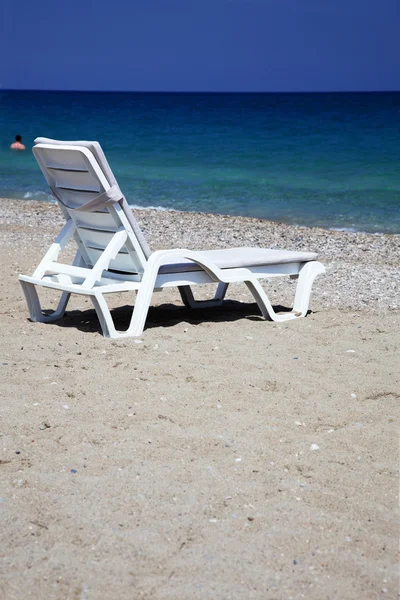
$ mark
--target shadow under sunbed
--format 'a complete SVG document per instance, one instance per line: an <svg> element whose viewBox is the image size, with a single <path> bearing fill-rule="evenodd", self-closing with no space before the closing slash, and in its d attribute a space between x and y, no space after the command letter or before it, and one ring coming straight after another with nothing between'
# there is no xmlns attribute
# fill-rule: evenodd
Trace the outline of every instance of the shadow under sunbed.
<svg viewBox="0 0 400 600"><path fill-rule="evenodd" d="M193 309L171 304L163 304L156 307L150 307L146 323L145 331L152 328L165 328L172 327L180 323L188 323L192 325L198 325L205 322L213 323L235 321L246 318L252 320L264 320L256 303L243 303L227 299L222 306L213 308L199 308ZM102 333L95 309L67 311L63 319L56 321L52 325L75 328L85 332ZM128 328L132 314L132 305L127 305L110 310L117 330L124 331ZM290 308L279 306L274 306L275 312L288 312Z"/></svg>

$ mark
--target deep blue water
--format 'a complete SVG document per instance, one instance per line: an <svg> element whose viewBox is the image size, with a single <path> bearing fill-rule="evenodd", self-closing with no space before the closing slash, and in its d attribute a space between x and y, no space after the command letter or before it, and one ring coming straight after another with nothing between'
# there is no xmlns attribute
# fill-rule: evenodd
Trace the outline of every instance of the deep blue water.
<svg viewBox="0 0 400 600"><path fill-rule="evenodd" d="M62 139L88 139L100 142L129 202L139 206L251 216L303 225L377 232L400 233L400 93L286 94L187 94L48 92L0 91L0 197L49 199L44 179L30 151L34 138L40 136ZM9 147L16 133L20 133L27 148L23 153L12 152Z"/></svg>

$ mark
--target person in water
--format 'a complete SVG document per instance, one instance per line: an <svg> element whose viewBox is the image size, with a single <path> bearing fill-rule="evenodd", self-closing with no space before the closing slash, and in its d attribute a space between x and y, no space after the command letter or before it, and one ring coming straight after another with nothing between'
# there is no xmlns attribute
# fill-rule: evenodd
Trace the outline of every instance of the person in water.
<svg viewBox="0 0 400 600"><path fill-rule="evenodd" d="M25 150L25 147L23 143L22 142L22 136L20 135L16 135L15 138L15 142L12 143L10 147L11 149L20 151Z"/></svg>

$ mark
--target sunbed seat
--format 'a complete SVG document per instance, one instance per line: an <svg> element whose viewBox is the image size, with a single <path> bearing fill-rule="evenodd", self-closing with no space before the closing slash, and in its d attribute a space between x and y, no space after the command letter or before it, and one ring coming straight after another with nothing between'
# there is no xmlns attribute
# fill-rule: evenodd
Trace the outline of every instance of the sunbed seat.
<svg viewBox="0 0 400 600"><path fill-rule="evenodd" d="M311 261L317 260L318 254L310 252L300 252L249 247L237 248L214 250L198 251L197 254L221 269L243 268L290 263L305 263ZM159 270L159 274L169 274L202 270L201 266L189 260L181 260L177 258L161 266Z"/></svg>

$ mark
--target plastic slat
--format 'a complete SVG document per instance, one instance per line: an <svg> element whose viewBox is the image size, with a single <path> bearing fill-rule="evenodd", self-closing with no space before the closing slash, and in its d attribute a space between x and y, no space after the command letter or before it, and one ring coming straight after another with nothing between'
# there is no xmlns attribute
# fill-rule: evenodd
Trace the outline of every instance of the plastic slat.
<svg viewBox="0 0 400 600"><path fill-rule="evenodd" d="M136 273L137 269L133 263L131 256L128 254L119 253L115 259L110 261L109 265L109 269L130 273ZM99 258L102 254L102 250L87 247L87 251L94 265Z"/></svg>

